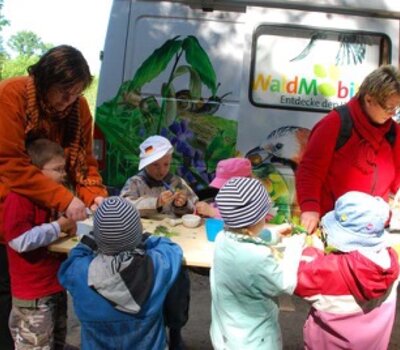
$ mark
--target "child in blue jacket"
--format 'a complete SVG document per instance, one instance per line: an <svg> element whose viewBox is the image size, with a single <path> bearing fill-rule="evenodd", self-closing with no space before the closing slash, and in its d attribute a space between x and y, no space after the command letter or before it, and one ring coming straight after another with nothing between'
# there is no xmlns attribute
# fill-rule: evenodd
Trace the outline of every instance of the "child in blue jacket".
<svg viewBox="0 0 400 350"><path fill-rule="evenodd" d="M81 349L152 349L165 349L167 345L163 316L164 300L180 269L182 258L182 249L167 238L142 236L142 226L137 209L125 199L118 197L108 197L95 212L93 233L94 239L84 235L80 244L72 250L69 257L62 265L58 275L60 282L72 295L75 312L81 323Z"/></svg>

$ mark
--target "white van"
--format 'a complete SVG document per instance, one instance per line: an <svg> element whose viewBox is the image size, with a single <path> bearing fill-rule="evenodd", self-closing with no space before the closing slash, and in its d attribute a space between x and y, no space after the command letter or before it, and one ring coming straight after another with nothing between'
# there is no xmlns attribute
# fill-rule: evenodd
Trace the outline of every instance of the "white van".
<svg viewBox="0 0 400 350"><path fill-rule="evenodd" d="M390 63L397 66L399 61L400 2L396 0L366 1L317 0L313 1L288 0L284 1L242 0L205 1L199 0L164 1L114 0L104 49L97 101L95 144L106 185L120 188L128 178L137 172L139 144L150 135L161 134L169 138L175 147L173 170L183 177L201 194L214 174L217 160L238 155L247 157L252 161L254 173L263 181L275 203L276 221L298 216L294 184L294 171L301 157L312 126L331 109L348 101L357 91L359 84L368 73L381 64Z"/></svg>

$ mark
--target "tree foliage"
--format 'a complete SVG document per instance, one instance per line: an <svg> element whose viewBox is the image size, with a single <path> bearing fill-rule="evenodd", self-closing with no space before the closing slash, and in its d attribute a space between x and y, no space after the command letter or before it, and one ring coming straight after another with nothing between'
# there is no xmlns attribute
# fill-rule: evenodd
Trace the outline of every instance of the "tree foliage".
<svg viewBox="0 0 400 350"><path fill-rule="evenodd" d="M4 27L10 25L10 21L5 18L2 12L4 4L4 0L0 0L0 80L6 79L12 77L26 75L28 67L37 62L41 55L54 46L53 44L45 43L43 41L38 35L31 31L21 31L11 36L7 43L8 48L13 51L14 55L10 55L6 50L4 46L4 41L2 31ZM90 108L93 114L95 109L96 98L98 83L98 78L96 77L91 85L85 92L85 96L89 103Z"/></svg>
<svg viewBox="0 0 400 350"><path fill-rule="evenodd" d="M2 31L4 27L10 24L8 20L3 16L2 12L4 4L4 0L0 0L0 80L2 77L3 64L8 57L8 55L5 49L4 48L3 38L1 34Z"/></svg>
<svg viewBox="0 0 400 350"><path fill-rule="evenodd" d="M8 46L20 56L24 56L28 57L35 56L40 56L48 50L52 45L44 43L38 35L31 31L21 31L11 36L8 42Z"/></svg>
<svg viewBox="0 0 400 350"><path fill-rule="evenodd" d="M4 62L3 67L2 75L2 79L6 79L12 77L26 75L27 73L27 68L31 65L35 63L36 63L39 58L40 57L35 55L33 56L17 56L17 57L13 59L9 59Z"/></svg>

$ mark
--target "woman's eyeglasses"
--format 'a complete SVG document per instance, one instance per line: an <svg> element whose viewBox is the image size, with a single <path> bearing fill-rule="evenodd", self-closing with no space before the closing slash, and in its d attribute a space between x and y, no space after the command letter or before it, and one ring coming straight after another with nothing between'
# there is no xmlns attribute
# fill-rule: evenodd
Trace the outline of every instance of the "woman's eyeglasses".
<svg viewBox="0 0 400 350"><path fill-rule="evenodd" d="M382 102L378 102L379 105L385 113L389 114L393 114L394 115L399 113L400 111L400 106L391 107L387 106L385 106Z"/></svg>
<svg viewBox="0 0 400 350"><path fill-rule="evenodd" d="M68 100L70 99L74 99L74 100L83 95L83 92L81 88L78 89L74 87L69 89L66 88L62 86L55 86L54 89L54 91L64 99Z"/></svg>

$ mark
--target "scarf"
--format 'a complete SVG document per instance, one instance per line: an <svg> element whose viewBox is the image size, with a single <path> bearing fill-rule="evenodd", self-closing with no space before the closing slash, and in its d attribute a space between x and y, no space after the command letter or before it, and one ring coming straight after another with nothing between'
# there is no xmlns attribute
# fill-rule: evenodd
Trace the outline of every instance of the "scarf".
<svg viewBox="0 0 400 350"><path fill-rule="evenodd" d="M394 120L391 119L381 125L373 124L370 119L362 109L359 99L355 98L349 102L349 105L353 119L353 129L358 135L360 139L355 158L355 166L365 174L369 174L373 172L376 166L376 156L383 142L386 142L386 134L389 130Z"/></svg>
<svg viewBox="0 0 400 350"><path fill-rule="evenodd" d="M37 96L33 78L29 77L26 88L26 115L25 134L27 139L32 138L44 137L58 143L64 148L66 160L66 169L71 180L76 184L85 186L96 185L100 185L100 180L87 179L88 169L86 158L86 143L82 135L79 106L79 98L68 108L64 111L60 112L53 110L47 106L43 99Z"/></svg>

